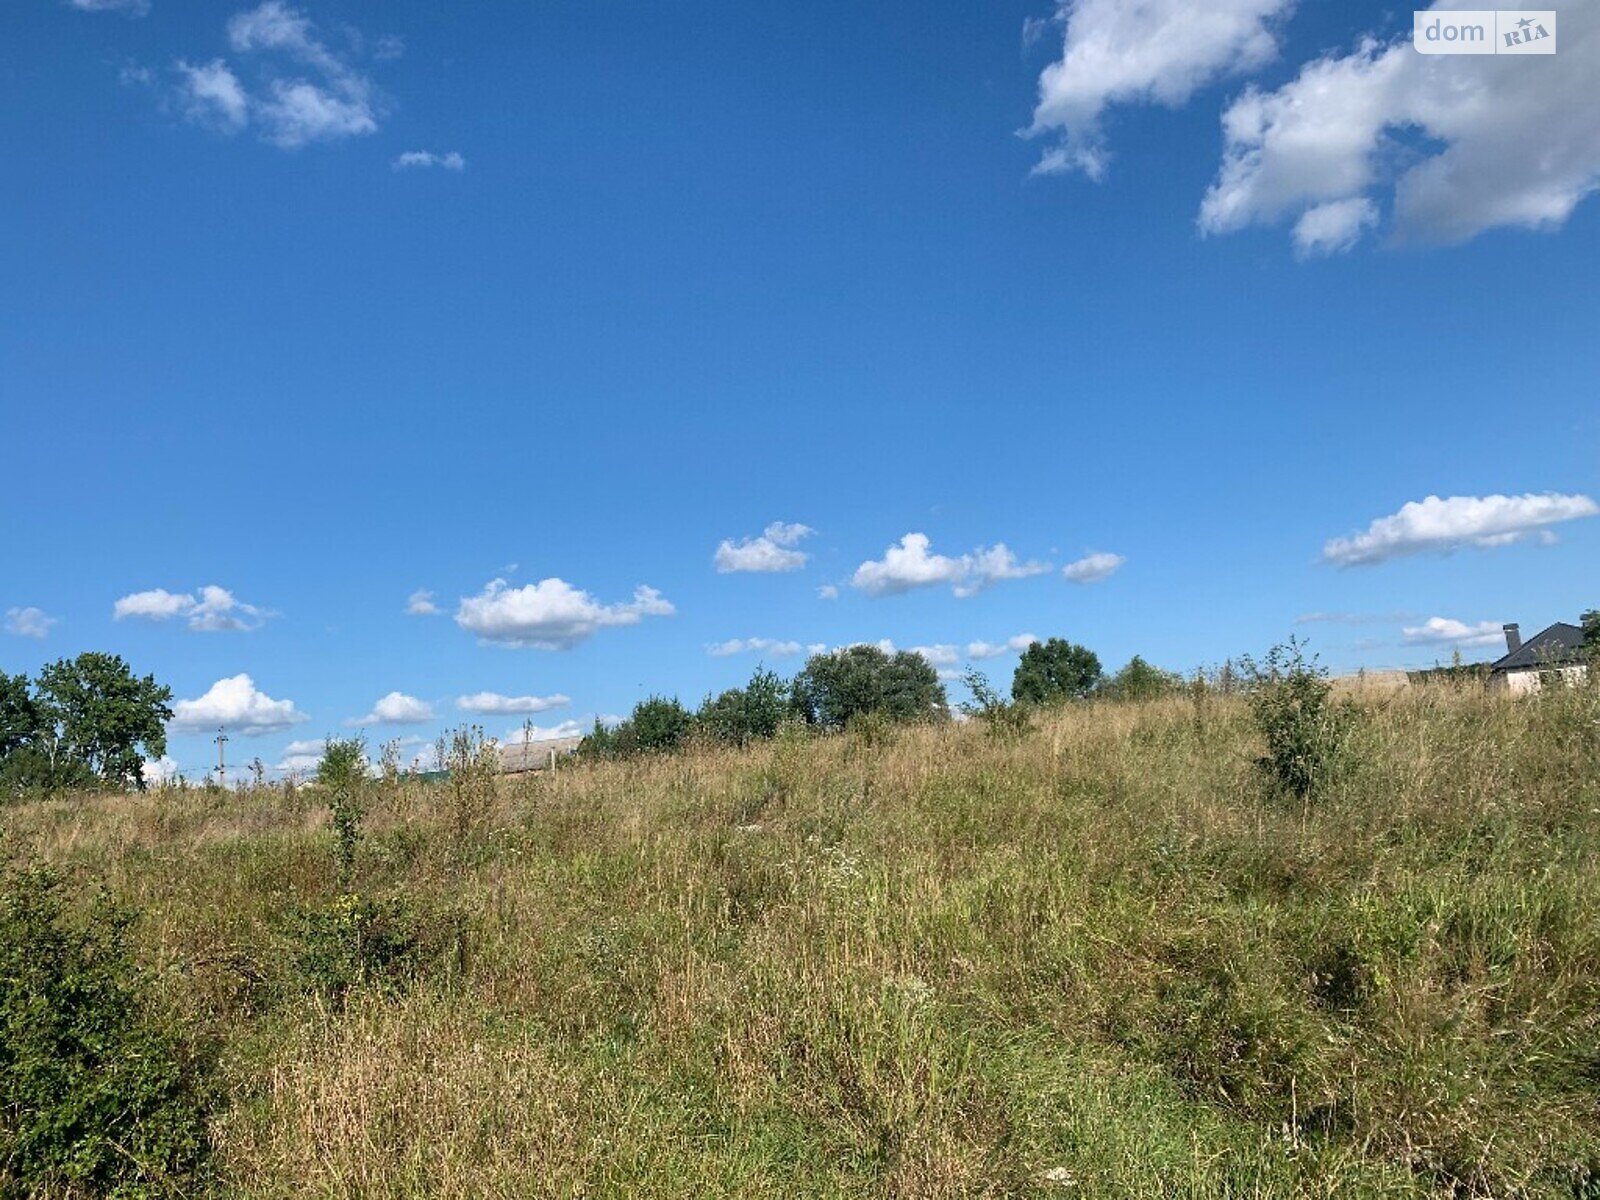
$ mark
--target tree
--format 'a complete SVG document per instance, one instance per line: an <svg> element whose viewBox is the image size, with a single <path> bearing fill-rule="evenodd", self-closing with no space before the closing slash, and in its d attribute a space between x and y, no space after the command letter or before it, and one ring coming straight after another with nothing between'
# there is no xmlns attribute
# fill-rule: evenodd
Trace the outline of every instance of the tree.
<svg viewBox="0 0 1600 1200"><path fill-rule="evenodd" d="M1581 621L1584 637L1584 646L1591 656L1600 656L1600 610L1589 610L1582 615Z"/></svg>
<svg viewBox="0 0 1600 1200"><path fill-rule="evenodd" d="M1087 697L1103 677L1099 658L1089 649L1060 638L1052 638L1045 642L1035 642L1024 651L1013 678L1012 689L1013 699L1021 703L1045 705Z"/></svg>
<svg viewBox="0 0 1600 1200"><path fill-rule="evenodd" d="M39 672L37 698L52 759L79 762L107 785L145 787L141 767L146 758L160 758L166 751L165 722L172 717L170 688L157 684L153 676L137 677L120 656L89 652L70 660L60 660Z"/></svg>
<svg viewBox="0 0 1600 1200"><path fill-rule="evenodd" d="M727 689L715 698L707 698L696 716L696 724L713 739L735 745L743 745L751 741L774 737L789 711L787 690L783 680L773 672L758 668L745 688Z"/></svg>
<svg viewBox="0 0 1600 1200"><path fill-rule="evenodd" d="M894 721L947 720L948 704L944 688L934 668L922 656L903 650L891 656L875 645L858 645L812 656L793 684L793 706L808 723L838 728L857 715L875 713Z"/></svg>
<svg viewBox="0 0 1600 1200"><path fill-rule="evenodd" d="M0 671L0 760L7 758L14 752L35 740L42 731L43 717L31 693L28 676L20 674L13 676Z"/></svg>
<svg viewBox="0 0 1600 1200"><path fill-rule="evenodd" d="M1152 699L1172 694L1183 688L1185 681L1179 676L1156 667L1136 654L1124 667L1099 685L1098 693L1110 699L1134 701Z"/></svg>
<svg viewBox="0 0 1600 1200"><path fill-rule="evenodd" d="M625 751L659 752L677 748L685 741L693 727L693 717L676 698L652 696L636 704L628 719L617 730L618 747Z"/></svg>

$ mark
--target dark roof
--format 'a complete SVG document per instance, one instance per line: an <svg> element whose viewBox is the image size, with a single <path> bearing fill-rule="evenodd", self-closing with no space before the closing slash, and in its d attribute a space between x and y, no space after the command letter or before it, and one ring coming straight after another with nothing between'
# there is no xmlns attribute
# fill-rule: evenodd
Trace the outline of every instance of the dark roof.
<svg viewBox="0 0 1600 1200"><path fill-rule="evenodd" d="M1582 661L1584 631L1578 626L1558 622L1523 643L1519 649L1504 656L1492 664L1492 670L1498 672L1564 665Z"/></svg>

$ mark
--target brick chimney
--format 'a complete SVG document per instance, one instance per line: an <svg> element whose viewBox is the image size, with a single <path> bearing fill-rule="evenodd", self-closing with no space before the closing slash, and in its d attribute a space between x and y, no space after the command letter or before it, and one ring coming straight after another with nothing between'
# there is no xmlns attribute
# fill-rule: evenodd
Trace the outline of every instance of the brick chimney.
<svg viewBox="0 0 1600 1200"><path fill-rule="evenodd" d="M1519 624L1515 623L1508 623L1503 626L1508 653L1514 653L1522 647Z"/></svg>

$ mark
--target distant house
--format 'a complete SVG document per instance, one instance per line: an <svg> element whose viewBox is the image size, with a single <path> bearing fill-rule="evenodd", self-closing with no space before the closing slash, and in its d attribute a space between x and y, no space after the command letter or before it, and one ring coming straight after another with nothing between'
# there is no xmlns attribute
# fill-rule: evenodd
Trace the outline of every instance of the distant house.
<svg viewBox="0 0 1600 1200"><path fill-rule="evenodd" d="M1504 625L1508 653L1491 665L1489 687L1517 694L1537 692L1545 682L1557 680L1571 684L1586 680L1588 670L1583 631L1579 626L1558 622L1526 641L1522 641L1519 627L1516 623Z"/></svg>
<svg viewBox="0 0 1600 1200"><path fill-rule="evenodd" d="M582 736L575 736L506 744L498 748L501 774L516 774L553 768L560 759L574 754L582 740Z"/></svg>

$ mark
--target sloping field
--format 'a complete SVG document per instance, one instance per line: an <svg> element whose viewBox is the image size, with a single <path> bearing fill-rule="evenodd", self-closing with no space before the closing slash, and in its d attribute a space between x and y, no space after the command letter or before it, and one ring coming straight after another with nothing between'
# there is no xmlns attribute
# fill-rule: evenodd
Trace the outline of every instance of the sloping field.
<svg viewBox="0 0 1600 1200"><path fill-rule="evenodd" d="M790 735L754 749L569 767L513 780L376 786L364 822L353 895L341 895L326 817L315 795L174 793L45 802L4 811L9 848L65 867L78 895L100 882L139 913L128 934L153 979L154 1003L197 1046L214 1048L224 1100L212 1121L217 1191L243 1196L1596 1196L1600 1173L1600 689L1518 703L1441 688L1368 698L1337 781L1307 804L1275 794L1251 762L1260 751L1244 707L1226 700L1087 705L1040 720L1021 741L994 740L978 724L816 739Z"/></svg>

